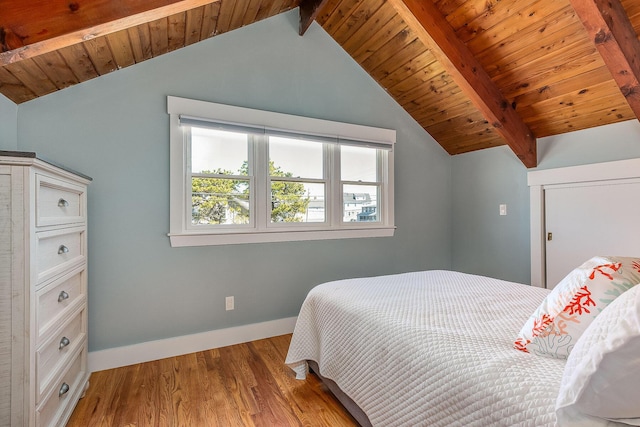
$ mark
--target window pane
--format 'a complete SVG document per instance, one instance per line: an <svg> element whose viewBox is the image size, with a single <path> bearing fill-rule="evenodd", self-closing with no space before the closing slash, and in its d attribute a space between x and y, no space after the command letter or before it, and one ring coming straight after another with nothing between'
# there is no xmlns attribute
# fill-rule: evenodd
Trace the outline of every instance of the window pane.
<svg viewBox="0 0 640 427"><path fill-rule="evenodd" d="M247 224L249 220L250 209L249 198L249 181L220 178L204 178L192 177L192 225L228 224Z"/></svg>
<svg viewBox="0 0 640 427"><path fill-rule="evenodd" d="M378 182L377 173L377 149L373 148L351 146L341 145L341 179L344 181L353 181Z"/></svg>
<svg viewBox="0 0 640 427"><path fill-rule="evenodd" d="M276 176L306 178L319 179L323 179L323 143L270 136L269 141L270 176Z"/></svg>
<svg viewBox="0 0 640 427"><path fill-rule="evenodd" d="M294 222L325 222L325 185L320 183L305 183L286 181L271 181L271 223Z"/></svg>
<svg viewBox="0 0 640 427"><path fill-rule="evenodd" d="M248 159L248 135L240 133L193 127L191 131L192 138L191 143L191 167L192 173L212 173L228 175L247 175L247 171L246 167Z"/></svg>
<svg viewBox="0 0 640 427"><path fill-rule="evenodd" d="M380 222L380 214L378 208L378 186L360 185L343 185L343 222Z"/></svg>

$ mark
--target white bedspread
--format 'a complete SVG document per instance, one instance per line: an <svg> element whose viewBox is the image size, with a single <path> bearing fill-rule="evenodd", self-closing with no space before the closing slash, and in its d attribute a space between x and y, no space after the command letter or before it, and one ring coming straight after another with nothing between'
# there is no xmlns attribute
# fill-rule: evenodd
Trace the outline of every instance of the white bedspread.
<svg viewBox="0 0 640 427"><path fill-rule="evenodd" d="M365 412L374 426L542 426L555 424L554 407L565 362L523 353L513 348L513 342L519 330L547 294L547 290L489 278L445 271L428 271L379 277L343 280L319 285L310 291L301 309L286 360L287 364L299 372L306 366L306 360L317 361L321 375L335 381Z"/></svg>

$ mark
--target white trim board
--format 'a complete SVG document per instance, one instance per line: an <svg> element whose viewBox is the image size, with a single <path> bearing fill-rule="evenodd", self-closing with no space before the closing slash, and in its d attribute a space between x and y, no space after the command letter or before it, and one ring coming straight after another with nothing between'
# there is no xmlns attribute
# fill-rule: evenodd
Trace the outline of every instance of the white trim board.
<svg viewBox="0 0 640 427"><path fill-rule="evenodd" d="M574 183L636 178L640 177L640 158L576 166L544 170L539 170L528 172L528 184L530 187L537 186Z"/></svg>
<svg viewBox="0 0 640 427"><path fill-rule="evenodd" d="M631 180L640 178L640 158L625 160L544 170L540 170L528 172L528 185L530 189L530 234L531 256L531 286L546 287L545 248L546 243L545 226L545 211L544 196L545 186L570 185L585 183L603 182L621 180Z"/></svg>
<svg viewBox="0 0 640 427"><path fill-rule="evenodd" d="M167 96L167 113L175 115L183 115L199 117L214 117L219 121L246 124L261 127L281 129L308 134L335 136L358 141L378 142L392 145L396 144L396 130L314 118L229 105L172 96Z"/></svg>
<svg viewBox="0 0 640 427"><path fill-rule="evenodd" d="M223 347L276 336L292 333L296 323L297 317L289 317L265 322L216 330L200 333L176 337L109 349L89 352L88 357L88 371L93 372L157 360L210 349Z"/></svg>

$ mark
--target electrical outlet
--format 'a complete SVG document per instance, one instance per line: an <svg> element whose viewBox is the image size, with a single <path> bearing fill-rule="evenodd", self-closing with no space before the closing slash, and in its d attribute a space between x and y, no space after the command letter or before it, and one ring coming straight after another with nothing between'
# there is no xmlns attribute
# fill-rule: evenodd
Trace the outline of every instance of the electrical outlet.
<svg viewBox="0 0 640 427"><path fill-rule="evenodd" d="M507 215L507 205L505 204L500 204L499 208L499 212L501 216L503 216Z"/></svg>
<svg viewBox="0 0 640 427"><path fill-rule="evenodd" d="M225 308L227 311L234 310L234 296L229 296L225 298Z"/></svg>

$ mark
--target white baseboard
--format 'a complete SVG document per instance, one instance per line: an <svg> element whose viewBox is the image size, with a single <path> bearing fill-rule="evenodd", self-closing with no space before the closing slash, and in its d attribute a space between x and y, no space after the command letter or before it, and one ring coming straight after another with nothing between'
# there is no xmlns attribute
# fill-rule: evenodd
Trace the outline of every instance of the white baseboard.
<svg viewBox="0 0 640 427"><path fill-rule="evenodd" d="M297 317L292 317L270 321L223 329L147 342L133 345L88 352L88 367L90 372L94 372L109 369L171 357L216 348L292 333L294 328Z"/></svg>

